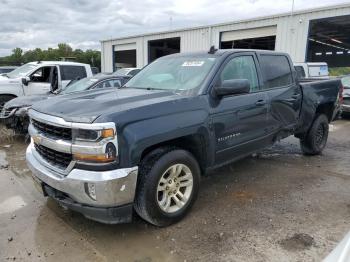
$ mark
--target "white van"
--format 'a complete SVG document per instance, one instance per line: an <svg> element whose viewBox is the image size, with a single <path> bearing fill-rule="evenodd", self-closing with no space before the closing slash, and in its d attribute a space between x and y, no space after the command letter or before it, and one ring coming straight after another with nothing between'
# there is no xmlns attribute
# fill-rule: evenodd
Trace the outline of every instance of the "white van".
<svg viewBox="0 0 350 262"><path fill-rule="evenodd" d="M32 62L25 64L10 72L0 75L0 109L8 101L16 97L22 96L42 94L48 93L50 91L60 90L66 86L71 80L84 78L87 77L92 76L92 73L90 65L81 63L57 61L42 61L38 62Z"/></svg>
<svg viewBox="0 0 350 262"><path fill-rule="evenodd" d="M302 63L294 63L294 66L296 71L299 78L300 79L306 78L329 79L329 75L328 64L324 62L304 62Z"/></svg>

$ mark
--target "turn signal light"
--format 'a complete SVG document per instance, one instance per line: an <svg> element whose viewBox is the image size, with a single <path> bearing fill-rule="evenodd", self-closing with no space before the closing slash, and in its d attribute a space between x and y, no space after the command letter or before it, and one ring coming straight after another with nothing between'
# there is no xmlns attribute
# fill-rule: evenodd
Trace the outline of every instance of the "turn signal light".
<svg viewBox="0 0 350 262"><path fill-rule="evenodd" d="M107 154L96 155L78 154L74 154L74 159L80 161L88 162L105 163L111 162L116 160L116 156L109 154L105 153Z"/></svg>
<svg viewBox="0 0 350 262"><path fill-rule="evenodd" d="M114 138L115 134L114 133L114 129L110 128L111 129L103 129L101 132L101 137L106 138Z"/></svg>

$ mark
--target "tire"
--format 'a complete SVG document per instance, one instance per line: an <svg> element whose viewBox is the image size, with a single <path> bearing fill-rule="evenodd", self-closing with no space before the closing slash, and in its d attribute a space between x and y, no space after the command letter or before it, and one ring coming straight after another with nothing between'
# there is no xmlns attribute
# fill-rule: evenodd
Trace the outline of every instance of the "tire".
<svg viewBox="0 0 350 262"><path fill-rule="evenodd" d="M304 155L316 155L321 154L326 145L328 137L329 131L329 124L327 116L323 114L317 116L312 125L306 136L300 140L301 149Z"/></svg>
<svg viewBox="0 0 350 262"><path fill-rule="evenodd" d="M191 153L187 151L175 148L160 148L151 152L142 160L139 171L139 175L134 207L137 214L143 219L156 226L162 227L170 225L177 222L183 218L188 212L197 198L200 181L200 168L197 161ZM192 186L191 179L187 180L183 178L190 178L189 171L192 176Z"/></svg>

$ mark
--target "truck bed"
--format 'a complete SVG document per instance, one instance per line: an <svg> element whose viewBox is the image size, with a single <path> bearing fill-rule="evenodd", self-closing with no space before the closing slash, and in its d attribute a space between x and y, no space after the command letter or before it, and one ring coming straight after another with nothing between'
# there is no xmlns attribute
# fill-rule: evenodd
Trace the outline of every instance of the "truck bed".
<svg viewBox="0 0 350 262"><path fill-rule="evenodd" d="M329 119L329 122L333 121L340 109L339 97L339 93L341 89L342 85L341 81L338 79L332 79L330 80L300 81L300 85L303 95L299 127L296 133L303 133L307 131L311 125L315 115L317 112L315 111L326 113Z"/></svg>

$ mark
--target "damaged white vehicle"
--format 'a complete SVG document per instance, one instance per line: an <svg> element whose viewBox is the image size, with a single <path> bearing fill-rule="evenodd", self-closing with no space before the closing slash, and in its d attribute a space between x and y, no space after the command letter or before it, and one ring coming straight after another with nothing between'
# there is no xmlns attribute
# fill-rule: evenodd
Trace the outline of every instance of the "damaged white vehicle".
<svg viewBox="0 0 350 262"><path fill-rule="evenodd" d="M53 61L43 61L41 62L31 62L19 67L11 72L0 75L0 111L4 104L10 100L17 97L31 95L44 94L50 92L50 90L59 90L63 88L72 80L79 79L92 76L91 65L73 62Z"/></svg>

